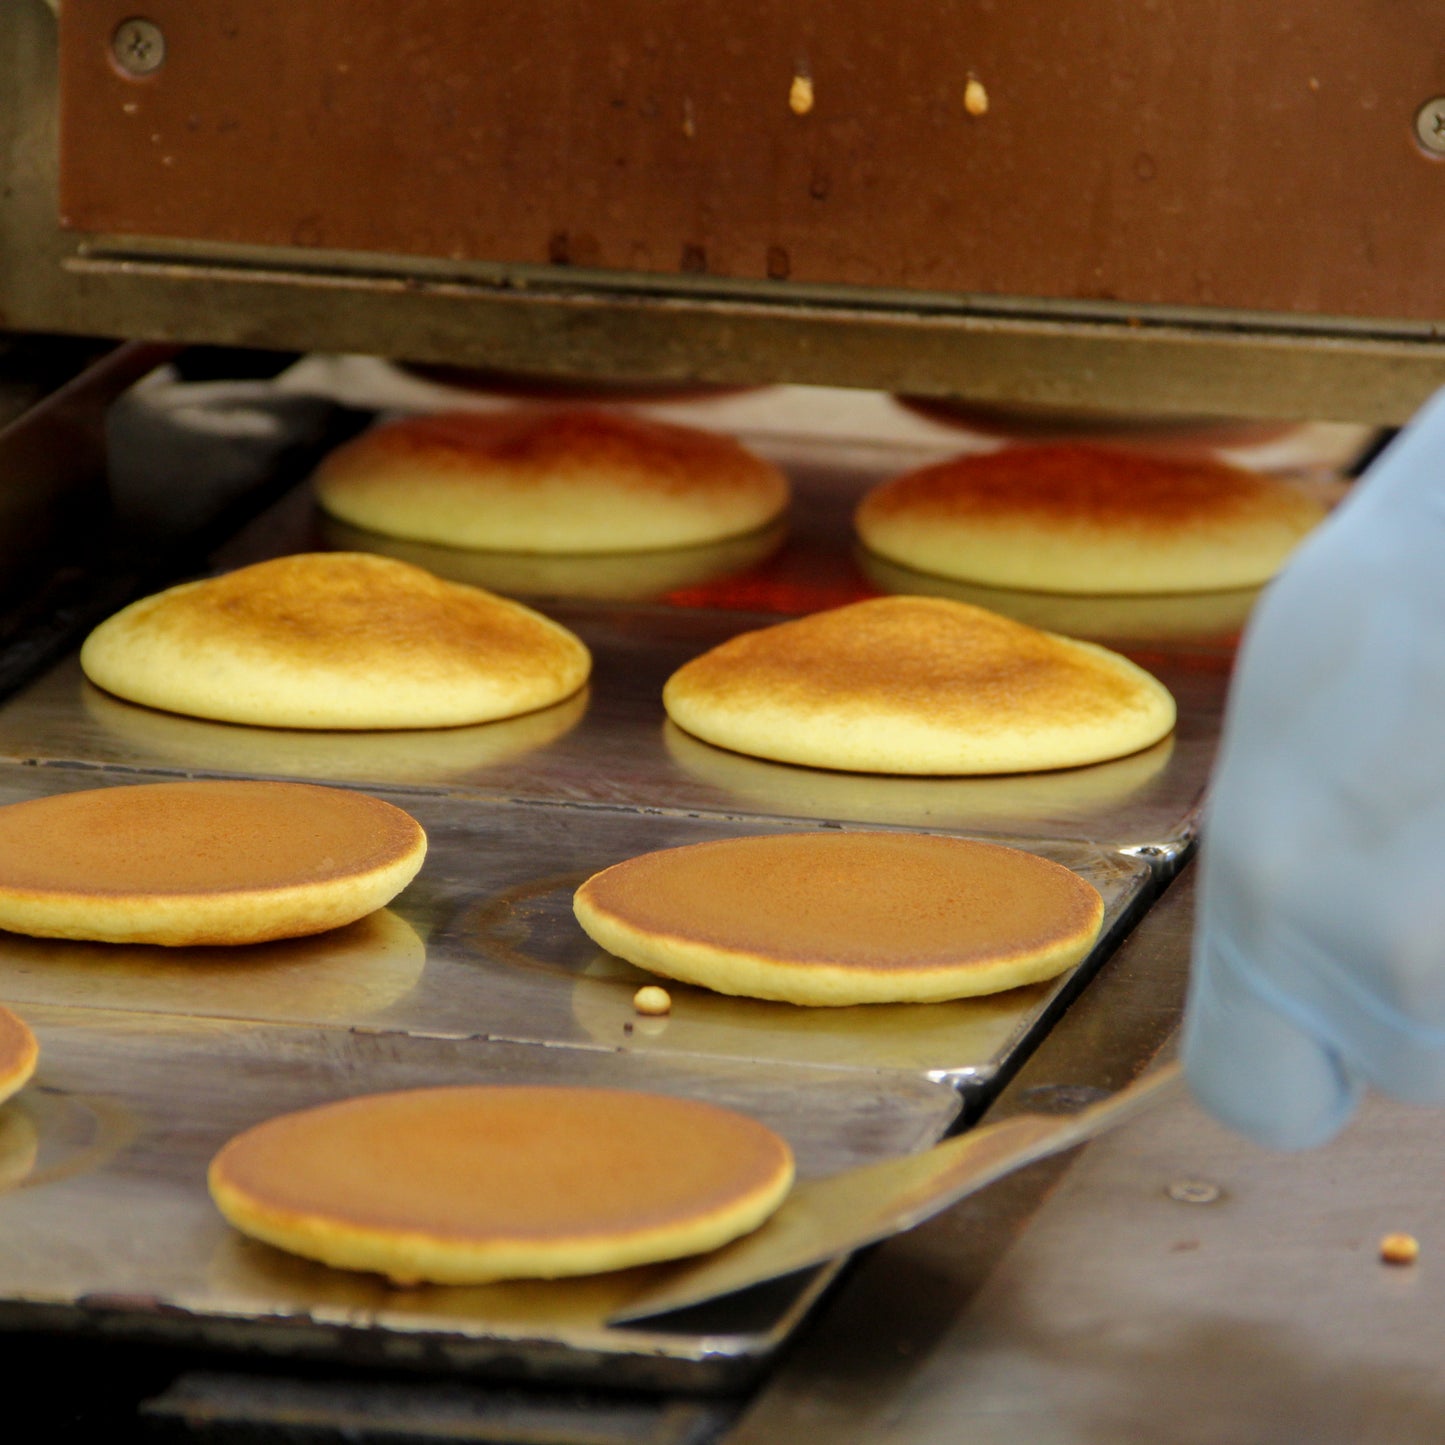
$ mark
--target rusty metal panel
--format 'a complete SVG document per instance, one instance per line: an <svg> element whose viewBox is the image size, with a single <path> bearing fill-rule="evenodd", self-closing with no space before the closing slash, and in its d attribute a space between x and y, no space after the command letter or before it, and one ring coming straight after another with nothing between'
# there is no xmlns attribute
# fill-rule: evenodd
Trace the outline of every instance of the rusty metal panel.
<svg viewBox="0 0 1445 1445"><path fill-rule="evenodd" d="M1097 0L1006 5L994 0L916 0L885 7L859 0L550 0L538 6L519 0L149 0L143 12L165 47L116 44L135 0L68 0L61 10L62 213L68 227L113 234L748 280L1421 319L1445 313L1437 257L1445 235L1445 167L1418 138L1416 112L1445 89L1445 50L1430 44L1438 12L1427 0L1341 0L1337 4Z"/></svg>

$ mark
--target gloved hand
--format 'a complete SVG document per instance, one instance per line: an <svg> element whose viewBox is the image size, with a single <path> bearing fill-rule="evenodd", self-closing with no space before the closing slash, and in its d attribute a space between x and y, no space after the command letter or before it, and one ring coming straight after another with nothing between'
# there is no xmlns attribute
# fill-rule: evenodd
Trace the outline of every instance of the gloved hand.
<svg viewBox="0 0 1445 1445"><path fill-rule="evenodd" d="M1406 1101L1445 1103L1445 394L1442 390L1376 461L1336 513L1303 545L1260 602L1244 640L1203 833L1201 894L1184 1043L1186 1071L1197 1097L1218 1118L1268 1145L1297 1148L1322 1142L1343 1126L1367 1083Z"/></svg>

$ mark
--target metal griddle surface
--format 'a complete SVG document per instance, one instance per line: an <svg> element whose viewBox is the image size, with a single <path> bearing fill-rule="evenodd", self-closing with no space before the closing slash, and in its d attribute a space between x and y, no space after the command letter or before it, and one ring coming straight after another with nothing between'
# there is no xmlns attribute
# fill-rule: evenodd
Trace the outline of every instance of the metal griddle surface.
<svg viewBox="0 0 1445 1445"><path fill-rule="evenodd" d="M239 727L170 715L126 703L89 686L72 657L0 709L0 759L107 765L154 771L282 777L626 808L889 825L999 837L1078 842L1146 857L1163 873L1172 873L1194 837L1232 660L1232 639L1253 595L1236 593L1157 598L1073 598L972 589L896 570L885 579L855 545L850 517L861 495L895 473L966 449L965 434L941 427L926 446L913 437L874 443L787 432L786 398L765 412L771 428L737 433L787 472L796 498L781 550L750 567L728 567L710 584L661 591L662 602L598 596L594 567L645 579L649 568L674 566L668 553L545 564L534 576L517 575L515 559L396 542L338 527L320 514L304 485L240 532L212 560L222 570L287 552L343 546L395 552L441 573L520 596L579 633L595 655L592 680L585 695L528 717L475 727L421 732L341 734ZM659 699L664 681L682 663L741 631L769 625L793 614L877 594L881 589L954 593L1043 627L1115 646L1155 673L1176 696L1180 719L1172 737L1134 756L1062 772L977 778L909 778L827 772L744 757L698 741L668 722ZM566 591L568 565L582 569L581 598Z"/></svg>
<svg viewBox="0 0 1445 1445"><path fill-rule="evenodd" d="M1106 907L1104 933L1093 955L1061 978L987 997L935 1004L816 1009L724 996L681 984L668 984L676 1004L670 1018L644 1018L633 1013L631 995L649 976L599 949L579 928L570 912L573 890L591 872L650 849L800 825L542 805L393 792L387 796L416 816L428 832L429 857L420 877L383 913L319 937L232 949L168 949L35 939L0 932L0 999L21 1008L36 1003L184 1016L375 1029L427 1035L565 1045L599 1052L739 1061L949 1079L969 1093L984 1089L1020 1048L1034 1041L1070 991L1082 981L1147 895L1150 873L1144 862L1072 843L1034 849L1073 868L1101 891ZM0 766L0 804L73 789L135 782L134 774Z"/></svg>
<svg viewBox="0 0 1445 1445"><path fill-rule="evenodd" d="M1223 702L1228 646L1172 646L1130 626L1126 649L1163 678L1181 704L1175 737L1137 757L1051 775L973 779L880 778L824 773L743 758L700 744L666 723L658 694L675 666L727 637L780 616L745 609L746 586L705 606L550 598L538 604L584 636L597 662L587 694L532 718L445 732L335 735L231 727L134 708L87 685L73 656L0 708L0 801L167 776L276 776L367 787L415 813L432 841L426 869L388 911L321 939L227 951L163 951L0 937L0 996L36 1024L44 1047L38 1080L0 1113L0 1325L110 1331L298 1355L691 1389L736 1383L777 1351L822 1283L792 1280L677 1322L668 1334L603 1327L629 1279L406 1291L290 1258L234 1235L208 1203L204 1164L229 1134L253 1121L326 1098L432 1081L542 1079L693 1093L756 1113L791 1139L807 1174L925 1147L987 1101L1189 849ZM570 917L571 891L590 872L640 851L709 838L822 825L923 828L1010 840L1078 869L1106 898L1106 939L1065 979L985 999L937 1005L807 1010L676 987L669 1019L641 1019L629 1003L642 975L593 947ZM803 440L773 447L801 496L781 595L825 605L869 592L853 561L839 565L853 499L900 459L886 451ZM222 567L321 544L317 516L303 488L236 539L214 560Z"/></svg>
<svg viewBox="0 0 1445 1445"><path fill-rule="evenodd" d="M925 1148L951 1123L959 1104L951 1090L925 1080L836 1073L774 1063L766 1069L735 1061L642 1058L624 1053L503 1043L32 1005L25 1010L41 1041L43 1063L36 1080L0 1113L0 1324L44 1325L387 1365L584 1378L603 1369L612 1383L699 1388L734 1382L770 1355L800 1317L822 1280L724 1302L671 1331L608 1329L605 1316L657 1274L655 1266L573 1281L395 1289L377 1277L328 1269L242 1238L212 1208L205 1187L206 1164L228 1136L275 1114L345 1096L458 1082L556 1083L645 1089L707 1099L757 1116L791 1141L802 1175L826 1173L890 1153Z"/></svg>
<svg viewBox="0 0 1445 1445"><path fill-rule="evenodd" d="M72 657L0 710L0 759L84 764L158 772L280 777L619 808L889 825L992 836L1069 841L1147 856L1165 870L1173 869L1194 836L1227 682L1228 656L1213 652L1136 654L1174 692L1181 714L1173 736L1134 756L1061 772L972 778L911 778L826 772L744 757L697 741L667 721L659 699L664 680L680 664L742 630L779 620L750 615L644 607L580 609L574 605L547 610L582 636L594 653L594 675L586 694L544 712L494 724L429 732L342 734L248 728L176 716L128 704L89 685Z"/></svg>

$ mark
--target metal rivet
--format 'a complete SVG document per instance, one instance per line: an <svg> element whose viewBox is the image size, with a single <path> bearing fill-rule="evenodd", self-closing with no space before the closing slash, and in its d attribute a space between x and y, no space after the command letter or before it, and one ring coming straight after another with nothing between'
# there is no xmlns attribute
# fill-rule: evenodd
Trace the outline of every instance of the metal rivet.
<svg viewBox="0 0 1445 1445"><path fill-rule="evenodd" d="M1419 143L1429 154L1445 156L1445 96L1430 99L1421 106L1415 117L1415 133Z"/></svg>
<svg viewBox="0 0 1445 1445"><path fill-rule="evenodd" d="M1169 1197L1177 1202L1199 1205L1213 1203L1221 1197L1222 1191L1218 1185L1206 1180L1191 1178L1183 1178L1170 1183L1166 1191Z"/></svg>
<svg viewBox="0 0 1445 1445"><path fill-rule="evenodd" d="M122 22L113 33L111 40L111 51L115 62L126 75L139 77L151 74L164 64L166 46L163 33L155 23L143 18L133 17Z"/></svg>

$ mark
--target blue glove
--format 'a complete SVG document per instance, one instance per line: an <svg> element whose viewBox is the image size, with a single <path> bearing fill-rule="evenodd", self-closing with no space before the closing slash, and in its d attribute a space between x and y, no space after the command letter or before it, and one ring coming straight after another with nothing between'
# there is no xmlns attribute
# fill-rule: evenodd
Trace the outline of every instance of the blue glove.
<svg viewBox="0 0 1445 1445"><path fill-rule="evenodd" d="M1442 390L1374 463L1339 510L1301 547L1258 605L1243 644L1203 833L1201 893L1184 1042L1186 1071L1197 1097L1216 1117L1265 1144L1296 1149L1321 1143L1344 1125L1366 1085L1415 1102L1445 1103L1445 395Z"/></svg>

